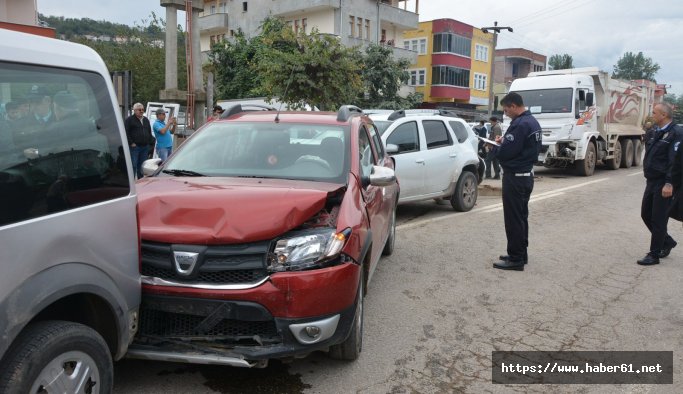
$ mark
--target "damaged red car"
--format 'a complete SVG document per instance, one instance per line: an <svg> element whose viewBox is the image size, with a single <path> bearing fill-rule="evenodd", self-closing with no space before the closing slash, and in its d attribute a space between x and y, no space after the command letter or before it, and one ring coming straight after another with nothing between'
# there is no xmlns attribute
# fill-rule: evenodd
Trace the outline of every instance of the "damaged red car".
<svg viewBox="0 0 683 394"><path fill-rule="evenodd" d="M243 112L238 105L225 113L222 118L201 128L158 169L158 160L145 162L145 170L154 173L137 183L142 244L142 273L143 295L138 336L128 355L136 358L263 368L269 359L299 357L318 350L327 350L334 359L355 360L361 351L363 327L363 296L381 255L391 254L394 248L396 203L400 194L392 160L386 153L373 122L356 107L344 106L337 112Z"/></svg>

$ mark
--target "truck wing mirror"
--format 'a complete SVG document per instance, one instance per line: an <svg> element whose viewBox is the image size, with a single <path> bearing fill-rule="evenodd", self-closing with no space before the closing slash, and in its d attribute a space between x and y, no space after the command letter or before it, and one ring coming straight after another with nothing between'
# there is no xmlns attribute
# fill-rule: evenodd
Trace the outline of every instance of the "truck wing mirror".
<svg viewBox="0 0 683 394"><path fill-rule="evenodd" d="M589 107L593 106L594 94L595 93L589 92L586 96L586 106Z"/></svg>

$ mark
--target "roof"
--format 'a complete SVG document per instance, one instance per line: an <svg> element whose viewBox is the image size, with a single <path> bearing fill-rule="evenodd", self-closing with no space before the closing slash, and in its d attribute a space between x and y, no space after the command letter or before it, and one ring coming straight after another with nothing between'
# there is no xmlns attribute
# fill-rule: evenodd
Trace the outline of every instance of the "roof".
<svg viewBox="0 0 683 394"><path fill-rule="evenodd" d="M276 115L278 115L278 121L282 123L297 123L320 124L329 124L333 125L350 124L352 118L345 122L341 122L337 120L338 113L334 112L308 111L285 111L278 113L275 111L251 111L249 112L243 112L233 115L226 119L219 119L214 122L230 122L234 121L247 122L275 122Z"/></svg>

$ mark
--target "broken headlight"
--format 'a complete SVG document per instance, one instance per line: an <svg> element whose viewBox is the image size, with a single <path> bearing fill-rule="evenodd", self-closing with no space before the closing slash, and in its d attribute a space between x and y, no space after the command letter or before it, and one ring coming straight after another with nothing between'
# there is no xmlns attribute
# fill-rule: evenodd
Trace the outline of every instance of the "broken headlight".
<svg viewBox="0 0 683 394"><path fill-rule="evenodd" d="M270 272L295 271L321 267L339 256L342 249L349 237L351 230L349 229L337 233L333 228L323 228L289 234L289 237L278 240L273 251L269 257L269 264L268 268Z"/></svg>

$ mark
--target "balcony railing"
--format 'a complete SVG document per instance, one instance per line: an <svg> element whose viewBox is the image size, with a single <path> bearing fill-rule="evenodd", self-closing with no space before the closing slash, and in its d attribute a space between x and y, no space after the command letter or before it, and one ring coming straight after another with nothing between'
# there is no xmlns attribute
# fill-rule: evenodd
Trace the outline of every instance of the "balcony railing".
<svg viewBox="0 0 683 394"><path fill-rule="evenodd" d="M408 30L417 29L419 20L418 15L419 14L389 5L380 2L380 18L382 22L387 22L392 23L400 28Z"/></svg>
<svg viewBox="0 0 683 394"><path fill-rule="evenodd" d="M272 15L280 16L284 16L288 14L297 13L304 11L308 12L325 9L332 9L339 8L340 3L339 0L299 0L295 1L275 1L268 5Z"/></svg>
<svg viewBox="0 0 683 394"><path fill-rule="evenodd" d="M228 13L216 13L214 14L206 15L199 18L198 21L199 28L201 32L211 33L212 32L223 32L228 30Z"/></svg>

